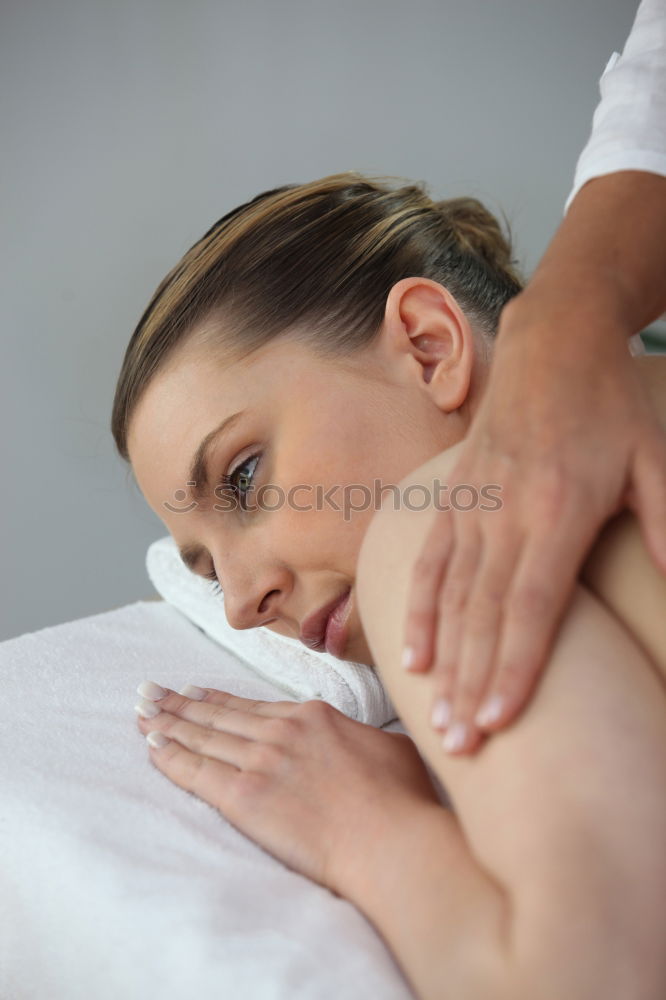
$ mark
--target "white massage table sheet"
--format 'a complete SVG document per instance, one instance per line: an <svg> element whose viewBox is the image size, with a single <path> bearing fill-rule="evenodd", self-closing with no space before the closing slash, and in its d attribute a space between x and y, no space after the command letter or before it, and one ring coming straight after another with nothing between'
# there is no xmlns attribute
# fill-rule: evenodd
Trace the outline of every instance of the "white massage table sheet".
<svg viewBox="0 0 666 1000"><path fill-rule="evenodd" d="M253 1000L368 1000L407 1000L412 994L380 935L352 904L288 868L230 825L216 809L172 783L152 765L133 710L138 683L148 678L176 690L187 682L228 690L242 696L285 699L284 691L258 676L166 602L141 601L118 609L20 636L0 644L3 691L0 700L0 756L3 780L0 819L0 995L3 1000L142 1000L149 995L171 1000L185 996ZM405 732L396 720L387 727Z"/></svg>

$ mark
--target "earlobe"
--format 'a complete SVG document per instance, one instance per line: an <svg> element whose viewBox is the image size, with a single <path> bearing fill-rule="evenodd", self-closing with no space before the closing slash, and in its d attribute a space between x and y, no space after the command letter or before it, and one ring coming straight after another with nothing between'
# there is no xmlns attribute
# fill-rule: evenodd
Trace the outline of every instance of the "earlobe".
<svg viewBox="0 0 666 1000"><path fill-rule="evenodd" d="M438 361L427 361L422 363L422 377L434 402L444 412L453 412L461 407L469 395L471 376L471 365L469 352L453 358L449 357Z"/></svg>

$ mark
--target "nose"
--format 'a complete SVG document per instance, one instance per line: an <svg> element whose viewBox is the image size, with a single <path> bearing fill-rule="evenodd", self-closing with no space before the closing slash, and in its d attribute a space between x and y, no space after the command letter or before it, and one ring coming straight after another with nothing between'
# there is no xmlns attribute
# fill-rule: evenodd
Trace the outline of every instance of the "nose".
<svg viewBox="0 0 666 1000"><path fill-rule="evenodd" d="M258 627L269 623L279 617L286 589L285 581L276 579L276 573L272 573L269 580L265 573L259 579L255 577L242 583L237 579L231 579L228 574L224 577L218 574L221 583L227 619L232 628L240 630Z"/></svg>
<svg viewBox="0 0 666 1000"><path fill-rule="evenodd" d="M279 600L279 590L271 590L262 600L257 608L253 608L251 601L237 600L223 590L224 603L227 619L232 628L240 630L258 627L275 621L278 616L275 609Z"/></svg>
<svg viewBox="0 0 666 1000"><path fill-rule="evenodd" d="M254 532L251 538L245 537L238 544L230 544L224 539L217 537L209 550L218 581L220 585L227 619L232 628L239 630L258 628L285 616L285 601L292 593L294 586L294 574L292 568L278 552L274 537L266 537L266 533Z"/></svg>

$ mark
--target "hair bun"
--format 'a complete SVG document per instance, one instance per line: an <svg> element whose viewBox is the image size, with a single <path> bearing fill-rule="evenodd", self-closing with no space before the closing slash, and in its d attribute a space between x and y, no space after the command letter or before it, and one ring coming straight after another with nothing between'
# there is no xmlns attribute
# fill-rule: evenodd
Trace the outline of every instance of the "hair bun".
<svg viewBox="0 0 666 1000"><path fill-rule="evenodd" d="M510 229L505 217L508 236L503 232L497 219L480 201L471 197L459 197L435 202L436 209L453 232L461 247L486 260L493 268L515 274Z"/></svg>

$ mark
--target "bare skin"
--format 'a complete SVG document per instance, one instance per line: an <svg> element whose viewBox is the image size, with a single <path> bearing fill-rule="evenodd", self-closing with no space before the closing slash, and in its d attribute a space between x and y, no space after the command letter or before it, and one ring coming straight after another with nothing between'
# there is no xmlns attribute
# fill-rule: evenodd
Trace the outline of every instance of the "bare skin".
<svg viewBox="0 0 666 1000"><path fill-rule="evenodd" d="M399 665L399 623L407 605L408 574L434 514L385 510L376 518L364 542L359 565L359 603L384 682L423 755L451 794L459 824L434 812L418 864L410 866L408 878L394 865L396 884L388 884L375 853L369 852L357 872L360 906L379 925L407 970L419 996L436 997L454 969L460 972L460 996L486 998L559 997L660 998L666 987L664 947L666 868L663 849L666 821L664 796L666 720L666 583L648 554L635 516L625 511L611 521L596 541L559 629L545 674L524 715L503 736L484 743L475 759L444 757L422 717L436 679L406 674ZM635 363L646 392L666 427L666 359L640 358ZM406 478L421 482L452 467L458 445ZM409 857L414 860L414 834L409 832ZM631 798L631 810L617 807ZM392 905L399 891L403 906Z"/></svg>
<svg viewBox="0 0 666 1000"><path fill-rule="evenodd" d="M169 692L156 719L138 720L142 732L160 731L173 740L164 749L151 749L152 762L173 781L216 806L226 818L285 863L353 901L385 937L419 998L440 998L445 986L455 1000L560 1000L603 996L605 1000L660 1000L666 986L663 929L666 923L666 806L663 795L666 766L666 644L660 616L642 615L641 607L664 608L666 589L649 559L633 515L622 514L597 542L563 621L544 676L526 711L510 729L489 739L474 757L444 755L422 712L432 693L432 677L404 672L399 665L401 616L405 613L410 568L433 513L385 509L375 516L360 553L357 582L359 611L377 667L414 741L353 722L323 703L252 702L210 689L201 703ZM455 447L417 468L403 482L423 482L455 460ZM428 761L451 795L456 813L441 808L420 757ZM650 392L658 395L665 365L656 359L639 359Z"/></svg>
<svg viewBox="0 0 666 1000"><path fill-rule="evenodd" d="M443 510L433 520L414 571L405 629L405 644L413 649L413 670L433 669L438 678L436 698L460 749L472 751L478 742L476 730L497 731L518 715L546 662L546 654L581 567L600 529L617 511L627 507L637 515L654 564L666 578L666 435L643 395L627 349L627 340L666 310L666 176L628 169L593 179L579 191L527 288L503 309L489 383L451 475L458 483L503 483L507 502L500 517L485 518L480 510ZM562 530L557 538L543 528L543 509L556 505ZM531 603L528 620L519 613L525 599Z"/></svg>
<svg viewBox="0 0 666 1000"><path fill-rule="evenodd" d="M401 961L419 997L436 998L456 974L452 997L499 998L660 999L666 988L664 932L666 917L666 802L662 793L666 776L666 639L663 626L666 587L649 560L634 516L628 514L595 548L587 577L596 590L579 583L563 619L543 677L523 715L508 729L485 742L474 757L441 755L438 737L423 718L434 681L427 675L409 675L400 666L399 620L406 606L409 568L427 531L427 517L387 510L372 523L359 564L359 603L383 681L420 751L450 793L458 821L436 814L424 825L422 851L416 856L417 837L408 830L402 845L387 845L386 854L368 851L355 873L358 905L377 924ZM658 616L636 624L636 633L622 625L645 599L663 609ZM597 563L614 567L611 588L597 574ZM443 469L439 461L419 470L420 479ZM408 872L385 858L402 856L411 859Z"/></svg>

